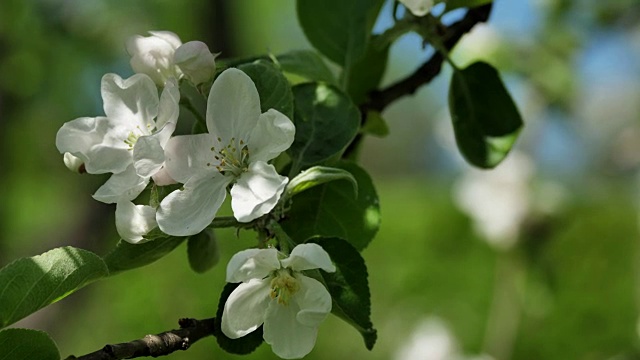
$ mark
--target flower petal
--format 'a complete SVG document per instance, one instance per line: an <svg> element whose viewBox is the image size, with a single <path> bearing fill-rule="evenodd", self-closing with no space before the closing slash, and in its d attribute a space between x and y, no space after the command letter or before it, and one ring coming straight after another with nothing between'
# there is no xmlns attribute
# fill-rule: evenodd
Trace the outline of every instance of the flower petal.
<svg viewBox="0 0 640 360"><path fill-rule="evenodd" d="M278 304L278 301L271 301L265 315L263 330L263 337L266 342L271 345L273 352L278 356L284 359L290 359L301 358L308 354L313 348L315 344L317 335L317 327L312 327L306 326L297 321L297 315L300 310L296 302L291 302L287 305Z"/></svg>
<svg viewBox="0 0 640 360"><path fill-rule="evenodd" d="M400 0L414 15L420 17L426 15L430 11L433 6L433 0Z"/></svg>
<svg viewBox="0 0 640 360"><path fill-rule="evenodd" d="M155 184L159 186L164 186L168 185L175 184L178 182L172 178L166 170L166 167L162 167L161 169L152 176L152 178Z"/></svg>
<svg viewBox="0 0 640 360"><path fill-rule="evenodd" d="M335 272L336 269L331 260L328 253L319 245L314 243L298 244L291 252L288 258L282 260L281 262L283 267L287 267L293 270L298 271L320 268L327 272Z"/></svg>
<svg viewBox="0 0 640 360"><path fill-rule="evenodd" d="M332 306L332 300L331 296L325 287L318 281L312 278L302 275L298 275L297 278L300 283L300 288L298 292L293 295L293 301L297 302L300 309L297 315L297 321L306 326L317 327L324 321L331 310Z"/></svg>
<svg viewBox="0 0 640 360"><path fill-rule="evenodd" d="M179 77L179 70L173 63L173 56L175 51L181 44L179 37L174 33L167 31L150 31L151 36L145 37L137 35L130 38L126 41L126 50L131 56L130 64L133 70L137 73L145 74L151 77L156 84L162 86L167 79L171 77Z"/></svg>
<svg viewBox="0 0 640 360"><path fill-rule="evenodd" d="M280 268L280 262L278 259L278 251L273 248L268 249L249 249L241 251L233 255L227 266L227 270L226 281L232 283L247 281L254 278L261 279L266 277L272 271Z"/></svg>
<svg viewBox="0 0 640 360"><path fill-rule="evenodd" d="M155 124L153 120L158 115L158 108L159 104L158 93L155 85L151 78L143 74L136 74L127 79L122 79L118 75L109 73L104 75L102 79L101 88L102 97L104 102L103 106L105 113L111 122L126 126L132 131L137 129L139 134L150 134Z"/></svg>
<svg viewBox="0 0 640 360"><path fill-rule="evenodd" d="M162 200L158 209L157 216L158 225L161 230L167 234L177 236L185 236L197 234L209 225L215 216L226 195L226 187L229 182L229 178L221 176L211 176L195 177L186 182L183 189L174 191Z"/></svg>
<svg viewBox="0 0 640 360"><path fill-rule="evenodd" d="M196 176L200 177L210 175L220 174L214 167L219 163L214 159L215 154L211 150L217 143L211 134L197 134L195 135L185 135L172 137L167 143L165 147L165 166L170 176L178 182L185 183L192 177Z"/></svg>
<svg viewBox="0 0 640 360"><path fill-rule="evenodd" d="M254 129L249 140L248 145L252 161L266 161L271 160L290 147L294 140L295 134L295 127L292 121L283 114L273 109L269 109L268 111L260 115L257 125Z"/></svg>
<svg viewBox="0 0 640 360"><path fill-rule="evenodd" d="M104 203L116 203L121 200L133 200L144 190L149 182L149 179L138 175L132 164L125 171L113 175L94 193L93 198Z"/></svg>
<svg viewBox="0 0 640 360"><path fill-rule="evenodd" d="M241 283L228 297L224 307L221 323L221 329L228 338L235 339L244 336L256 330L259 326L263 324L265 313L271 299L269 295L270 291L270 285L268 280L253 279L246 283Z"/></svg>
<svg viewBox="0 0 640 360"><path fill-rule="evenodd" d="M249 222L271 211L277 203L289 179L278 174L274 166L261 161L250 164L247 172L244 172L233 186L230 192L232 197L231 203L234 215L237 220L241 222Z"/></svg>
<svg viewBox="0 0 640 360"><path fill-rule="evenodd" d="M216 69L215 64L215 55L212 54L206 44L200 41L191 41L184 44L177 49L174 55L174 62L181 70L187 79L196 85L210 81L213 77Z"/></svg>
<svg viewBox="0 0 640 360"><path fill-rule="evenodd" d="M116 227L119 235L126 241L133 244L143 243L146 240L143 236L147 234L153 229L157 227L156 216L156 211L152 206L136 205L129 201L118 201L115 214L116 222Z"/></svg>
<svg viewBox="0 0 640 360"><path fill-rule="evenodd" d="M165 82L163 91L160 97L159 104L158 115L156 121L156 129L162 128L167 122L177 123L179 115L179 104L180 96L179 87L175 78L170 78Z"/></svg>
<svg viewBox="0 0 640 360"><path fill-rule="evenodd" d="M216 137L221 137L224 143L229 142L233 137L237 140L248 139L256 125L261 112L259 94L251 78L239 69L231 68L221 73L213 84L208 99L207 105L206 120L208 131Z"/></svg>
<svg viewBox="0 0 640 360"><path fill-rule="evenodd" d="M124 141L127 136L127 130L113 124L107 117L99 117L93 118L83 117L65 123L58 132L56 138L56 146L61 153L68 152L84 161L87 173L95 174L111 172L118 173L124 171L132 162L131 153L128 146Z"/></svg>
<svg viewBox="0 0 640 360"><path fill-rule="evenodd" d="M133 156L134 166L139 175L145 177L150 177L159 171L163 166L165 162L165 153L162 145L167 143L175 129L175 123L169 122L160 131L148 136L141 136L137 141L133 149Z"/></svg>

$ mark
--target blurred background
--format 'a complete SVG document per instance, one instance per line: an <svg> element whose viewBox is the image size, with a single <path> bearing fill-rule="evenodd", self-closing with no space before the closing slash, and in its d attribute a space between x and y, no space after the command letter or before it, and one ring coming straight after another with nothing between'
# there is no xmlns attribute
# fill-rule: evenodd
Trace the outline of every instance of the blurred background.
<svg viewBox="0 0 640 360"><path fill-rule="evenodd" d="M390 106L384 114L391 132L386 138L366 138L361 160L377 184L383 215L380 233L363 253L368 265L372 300L372 319L380 333L374 351L367 351L357 331L333 316L321 326L317 344L308 359L612 359L640 359L639 333L640 293L638 238L638 174L640 163L640 4L635 0L538 0L522 1L496 0L489 23L475 28L452 53L459 66L482 58L498 67L527 124L513 154L493 172L475 171L465 164L455 148L446 101L450 70L446 68L432 84ZM293 0L202 1L198 0L4 0L0 1L0 251L0 267L18 257L37 255L56 246L73 245L103 254L115 245L114 207L98 203L89 197L107 177L68 172L55 146L55 134L63 123L79 117L103 114L99 88L101 75L112 71L124 77L132 74L124 47L127 37L151 30L172 30L185 41L202 40L223 58L275 53L310 47L298 25ZM86 354L110 343L122 342L174 328L179 317L213 317L224 280L225 263L235 251L254 245L251 233L218 232L221 263L203 276L190 271L184 245L155 264L92 285L16 324L49 331L64 356ZM407 35L393 46L384 81L386 85L409 74L433 53L417 36ZM196 343L189 351L172 355L168 359L239 359L221 352L212 337ZM375 28L379 33L392 24L390 1L385 7ZM267 344L247 358L275 359ZM444 16L445 23L459 18L463 11Z"/></svg>

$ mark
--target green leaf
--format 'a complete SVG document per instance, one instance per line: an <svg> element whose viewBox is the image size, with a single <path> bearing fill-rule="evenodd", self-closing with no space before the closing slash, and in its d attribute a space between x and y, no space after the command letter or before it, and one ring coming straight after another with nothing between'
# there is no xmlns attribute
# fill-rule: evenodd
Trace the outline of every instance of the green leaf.
<svg viewBox="0 0 640 360"><path fill-rule="evenodd" d="M319 55L314 50L298 50L283 54L277 57L277 59L281 67L284 72L294 74L310 81L324 82L335 85L336 84L336 80L333 74Z"/></svg>
<svg viewBox="0 0 640 360"><path fill-rule="evenodd" d="M99 256L88 251L71 247L64 247L51 250L41 255L28 258L21 258L9 264L0 271L0 327L5 327L44 307L61 299L95 280L109 275L106 265Z"/></svg>
<svg viewBox="0 0 640 360"><path fill-rule="evenodd" d="M45 332L29 329L25 329L13 328L0 331L0 360L60 360L59 350L53 340Z"/></svg>
<svg viewBox="0 0 640 360"><path fill-rule="evenodd" d="M214 334L220 347L224 350L232 354L245 355L250 353L263 343L263 327L261 326L254 331L242 337L236 339L232 339L226 336L221 330L221 322L225 303L230 295L239 284L235 283L227 283L223 289L219 300L218 307L215 319L215 330Z"/></svg>
<svg viewBox="0 0 640 360"><path fill-rule="evenodd" d="M325 183L338 180L347 180L352 184L355 197L357 197L358 184L352 174L345 170L336 168L320 166L315 166L304 171L299 174L289 182L285 191L284 198L290 198L306 190Z"/></svg>
<svg viewBox="0 0 640 360"><path fill-rule="evenodd" d="M353 64L365 54L370 34L378 14L384 1L380 0L297 0L297 13L300 24L307 38L313 46L329 59L346 68L351 68Z"/></svg>
<svg viewBox="0 0 640 360"><path fill-rule="evenodd" d="M379 112L375 111L368 111L365 122L361 129L362 132L373 135L379 137L385 137L389 134L389 130L388 126L386 122Z"/></svg>
<svg viewBox="0 0 640 360"><path fill-rule="evenodd" d="M350 172L358 183L358 197L354 197L351 184L345 181L336 181L317 186L298 195L294 198L291 208L282 224L288 235L297 242L303 242L307 239L314 236L340 237L346 240L359 250L364 249L376 234L380 224L380 212L377 193L369 176L365 171L354 163L346 162L341 162L336 167Z"/></svg>
<svg viewBox="0 0 640 360"><path fill-rule="evenodd" d="M473 8L488 4L493 2L493 0L445 0L446 8L445 13L459 8Z"/></svg>
<svg viewBox="0 0 640 360"><path fill-rule="evenodd" d="M379 49L376 45L374 40L367 47L366 53L358 60L354 64L350 72L342 74L350 76L347 82L347 91L355 104L360 104L367 100L367 94L378 87L384 74L387 64L389 49L389 44Z"/></svg>
<svg viewBox="0 0 640 360"><path fill-rule="evenodd" d="M335 273L319 272L328 288L333 300L332 312L356 328L363 336L367 349L371 350L376 342L377 334L370 319L371 305L367 270L364 260L356 249L343 239L327 237L311 238L310 242L319 244L329 254L337 269Z"/></svg>
<svg viewBox="0 0 640 360"><path fill-rule="evenodd" d="M294 169L299 169L318 164L343 151L356 135L360 122L360 113L358 109L344 93L333 86L317 83L307 83L293 87L293 91L295 104L294 121L296 128L295 140L288 152L293 162Z"/></svg>
<svg viewBox="0 0 640 360"><path fill-rule="evenodd" d="M454 72L451 82L449 96L449 106L458 147L466 160L473 165L483 168L493 168L503 160L511 149L518 136L523 124L521 117L515 105L503 83L496 69L484 62L477 62L464 69Z"/></svg>
<svg viewBox="0 0 640 360"><path fill-rule="evenodd" d="M238 68L247 74L254 82L260 96L261 108L262 112L272 109L277 110L291 119L293 118L293 97L289 83L287 79L282 73L272 62L264 60L258 60L252 63L240 65Z"/></svg>
<svg viewBox="0 0 640 360"><path fill-rule="evenodd" d="M219 261L220 255L217 240L212 229L206 229L200 233L189 238L187 244L187 248L189 263L193 270L198 273L204 273L216 265Z"/></svg>
<svg viewBox="0 0 640 360"><path fill-rule="evenodd" d="M159 237L155 239L141 244L131 244L121 239L114 249L103 258L111 275L124 271L141 267L152 263L167 255L184 241L187 237Z"/></svg>

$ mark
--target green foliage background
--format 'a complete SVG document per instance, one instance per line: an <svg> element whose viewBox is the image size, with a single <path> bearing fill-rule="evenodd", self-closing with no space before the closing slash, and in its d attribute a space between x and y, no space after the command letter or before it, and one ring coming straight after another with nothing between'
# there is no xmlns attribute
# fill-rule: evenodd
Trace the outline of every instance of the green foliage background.
<svg viewBox="0 0 640 360"><path fill-rule="evenodd" d="M156 29L174 30L185 41L198 39L207 42L213 52L223 51L222 57L254 55L268 51L276 53L309 46L296 22L294 1L123 1L8 0L0 2L0 267L16 258L39 254L56 246L71 245L103 254L117 243L112 207L94 201L89 196L107 177L74 175L65 168L53 142L61 124L77 117L100 113L99 78L106 72L131 75L123 43L128 36ZM320 328L317 346L308 359L364 358L391 359L422 319L437 315L449 325L464 354L482 353L497 266L504 260L473 232L473 223L454 206L450 194L452 174L424 166L425 139L441 105L429 97L440 92L437 82L432 89L421 90L415 98L401 100L385 114L392 134L384 139L367 139L362 151L364 167L371 172L378 189L383 217L381 231L363 253L369 269L373 321L378 329L378 343L372 352L365 350L359 333L333 316ZM513 359L640 359L640 346L636 326L639 314L637 213L634 186L637 164L626 168L596 161L572 188L565 210L550 220L544 232L527 239L517 255L529 271L518 281L517 294L525 300L514 344ZM123 342L176 327L178 317L212 317L224 282L224 265L233 253L253 244L250 232L217 231L221 253L219 266L204 274L196 274L188 266L185 243L157 263L94 284L16 324L49 332L65 356L95 351L107 343ZM519 76L546 96L546 106L564 112L571 121L578 122L572 103L578 78L567 60L585 35L594 31L627 31L637 26L623 0L585 8L591 16L586 28L572 27L575 9L560 0L540 21L540 37L550 39L525 49L534 55L518 57L502 49L488 55L509 76ZM222 353L211 337L196 344L188 352L173 354L170 359L237 358ZM412 63L402 56L402 49L393 49L386 81L408 72ZM262 345L251 358L275 359L268 346ZM596 159L607 159L610 147L594 145Z"/></svg>

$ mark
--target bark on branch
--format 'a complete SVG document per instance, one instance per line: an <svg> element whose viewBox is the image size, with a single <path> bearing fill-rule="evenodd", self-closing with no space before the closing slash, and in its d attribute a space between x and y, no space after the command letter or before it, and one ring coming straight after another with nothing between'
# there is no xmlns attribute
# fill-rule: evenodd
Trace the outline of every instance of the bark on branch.
<svg viewBox="0 0 640 360"><path fill-rule="evenodd" d="M155 335L147 335L143 338L125 343L107 345L100 350L78 357L70 356L65 360L112 360L129 359L143 357L156 357L168 355L179 350L186 350L194 343L203 338L214 334L215 329L214 318L199 320L186 318L179 320L180 329L168 331Z"/></svg>
<svg viewBox="0 0 640 360"><path fill-rule="evenodd" d="M369 101L362 105L362 110L370 110L381 111L394 101L406 95L412 94L420 87L432 81L441 70L444 60L444 56L437 51L433 56L413 73L407 77L395 83L384 89L371 92L369 95ZM442 43L448 52L456 45L463 35L470 31L476 24L487 21L489 17L492 7L491 3L468 10L465 16L460 20L445 28L442 35ZM361 112L366 115L366 111Z"/></svg>

